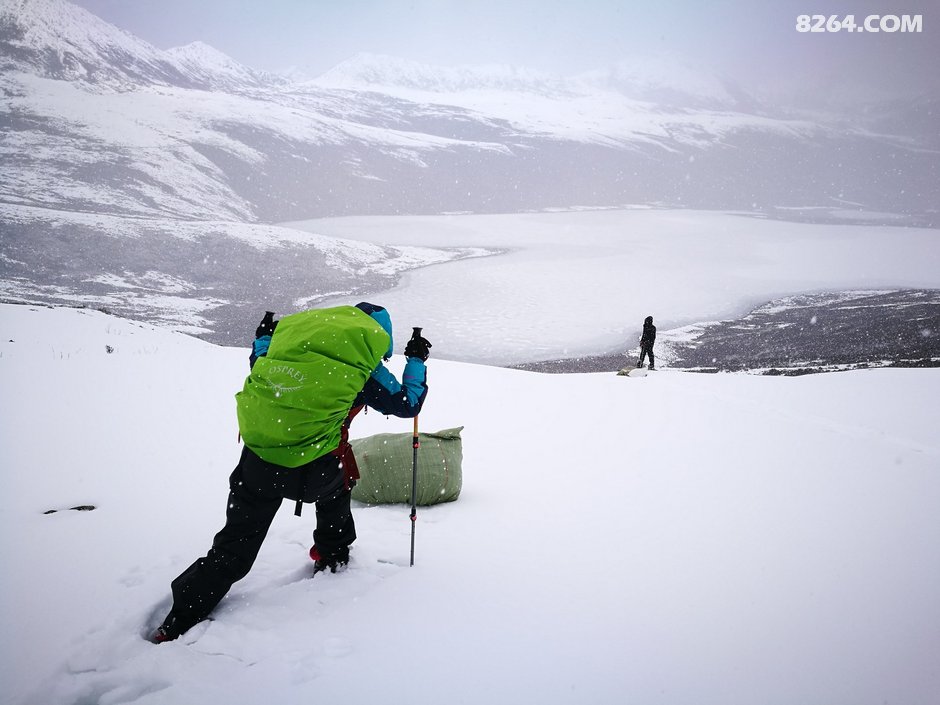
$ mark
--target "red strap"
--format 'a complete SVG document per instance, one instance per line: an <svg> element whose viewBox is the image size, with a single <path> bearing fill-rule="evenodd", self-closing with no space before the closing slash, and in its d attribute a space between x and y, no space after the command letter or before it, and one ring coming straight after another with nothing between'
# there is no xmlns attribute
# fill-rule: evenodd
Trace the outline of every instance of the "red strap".
<svg viewBox="0 0 940 705"><path fill-rule="evenodd" d="M361 477L353 450L348 440L350 424L355 417L364 407L364 405L352 407L343 423L341 431L341 438L339 446L331 453L339 458L344 472L344 485L347 490L350 489L351 482L357 480Z"/></svg>

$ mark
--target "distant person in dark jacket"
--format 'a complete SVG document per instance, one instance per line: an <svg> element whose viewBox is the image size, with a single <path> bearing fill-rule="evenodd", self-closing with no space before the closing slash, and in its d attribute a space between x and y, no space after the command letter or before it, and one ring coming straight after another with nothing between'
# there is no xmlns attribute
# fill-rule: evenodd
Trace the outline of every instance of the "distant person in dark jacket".
<svg viewBox="0 0 940 705"><path fill-rule="evenodd" d="M656 336L656 328L653 324L653 316L648 316L644 322L642 336L640 340L640 357L636 368L641 368L647 355L649 356L649 370L655 370L653 347Z"/></svg>

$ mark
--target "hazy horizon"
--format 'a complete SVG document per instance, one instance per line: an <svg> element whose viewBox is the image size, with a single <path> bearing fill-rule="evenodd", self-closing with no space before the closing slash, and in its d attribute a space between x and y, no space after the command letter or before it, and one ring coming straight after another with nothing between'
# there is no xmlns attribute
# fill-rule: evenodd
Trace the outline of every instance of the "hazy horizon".
<svg viewBox="0 0 940 705"><path fill-rule="evenodd" d="M940 42L935 41L934 17L923 8L887 6L874 0L861 0L852 3L826 2L811 7L801 0L789 0L755 7L743 0L726 0L705 6L675 2L650 6L606 0L533 0L460 2L453 0L327 2L295 0L272 0L266 3L215 0L193 3L183 0L74 0L75 4L164 50L201 40L251 68L281 73L294 69L314 77L360 53L384 54L440 66L506 64L564 76L607 67L637 56L670 56L733 80L752 92L793 101L823 104L940 93ZM802 33L795 28L798 14L853 14L859 25L870 14L922 15L921 33Z"/></svg>

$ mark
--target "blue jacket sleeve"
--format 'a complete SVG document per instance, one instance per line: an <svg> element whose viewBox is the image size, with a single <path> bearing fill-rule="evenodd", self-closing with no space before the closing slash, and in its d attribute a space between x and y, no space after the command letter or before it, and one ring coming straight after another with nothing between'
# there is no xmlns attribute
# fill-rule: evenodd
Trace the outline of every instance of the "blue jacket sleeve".
<svg viewBox="0 0 940 705"><path fill-rule="evenodd" d="M254 340L253 345L252 352L249 358L250 367L252 368L258 358L261 357L266 356L271 340L271 336L268 335L258 337Z"/></svg>
<svg viewBox="0 0 940 705"><path fill-rule="evenodd" d="M408 358L404 370L401 384L396 378L381 362L364 386L360 401L382 413L410 419L419 414L427 394L428 389L426 381L427 373L425 363L417 358Z"/></svg>

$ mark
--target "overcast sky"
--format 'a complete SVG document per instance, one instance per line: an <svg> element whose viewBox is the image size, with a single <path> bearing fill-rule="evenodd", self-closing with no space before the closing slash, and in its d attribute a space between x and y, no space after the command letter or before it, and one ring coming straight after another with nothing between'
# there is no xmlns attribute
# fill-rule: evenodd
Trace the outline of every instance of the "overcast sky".
<svg viewBox="0 0 940 705"><path fill-rule="evenodd" d="M749 88L790 96L803 92L848 97L940 92L940 0L924 0L910 5L903 0L769 0L713 0L709 2L640 2L608 0L74 0L98 16L164 49L200 39L252 68L279 71L298 66L314 77L359 52L386 54L438 65L510 64L565 75L607 66L632 55L668 53L734 78ZM859 25L868 14L923 14L922 33L799 33L795 21L800 14L854 14Z"/></svg>

